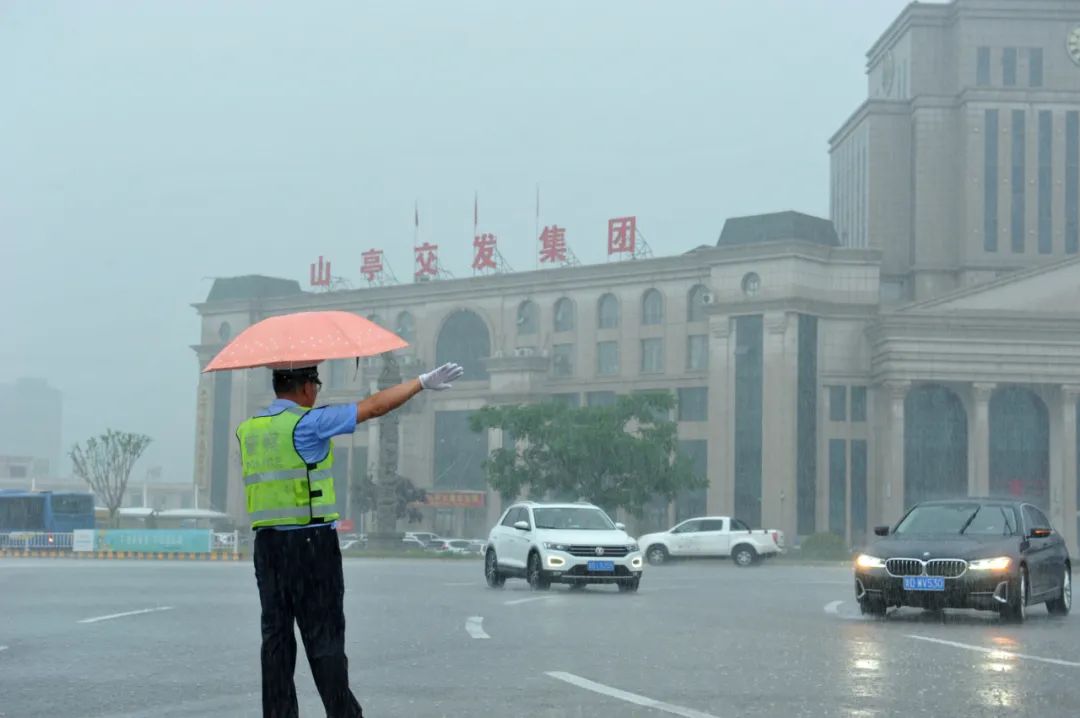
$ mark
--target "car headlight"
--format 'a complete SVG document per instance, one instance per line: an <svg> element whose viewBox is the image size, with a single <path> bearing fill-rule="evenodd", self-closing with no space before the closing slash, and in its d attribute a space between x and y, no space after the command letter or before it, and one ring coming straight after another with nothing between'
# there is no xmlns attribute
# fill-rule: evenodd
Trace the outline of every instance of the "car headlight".
<svg viewBox="0 0 1080 718"><path fill-rule="evenodd" d="M873 556L865 554L860 554L856 559L855 563L857 567L866 569L879 568L883 568L885 564L883 559Z"/></svg>
<svg viewBox="0 0 1080 718"><path fill-rule="evenodd" d="M627 546L628 553L632 553L640 551L640 546L636 543L632 543Z"/></svg>
<svg viewBox="0 0 1080 718"><path fill-rule="evenodd" d="M553 550L565 552L569 552L569 546L565 544L555 543L550 543L544 542L544 548L549 550Z"/></svg>
<svg viewBox="0 0 1080 718"><path fill-rule="evenodd" d="M1004 556L998 557L975 560L969 563L969 569L976 571L1002 571L1008 569L1011 564L1011 558Z"/></svg>

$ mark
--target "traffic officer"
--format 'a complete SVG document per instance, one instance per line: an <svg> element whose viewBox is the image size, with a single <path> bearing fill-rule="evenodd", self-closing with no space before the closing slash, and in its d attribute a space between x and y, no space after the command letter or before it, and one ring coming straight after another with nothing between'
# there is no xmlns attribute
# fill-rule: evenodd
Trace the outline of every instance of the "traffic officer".
<svg viewBox="0 0 1080 718"><path fill-rule="evenodd" d="M329 718L362 717L362 708L349 688L347 660L344 648L343 577L341 555L334 522L339 518L346 477L335 468L332 437L352 433L358 424L396 409L424 389L445 390L464 372L461 367L450 362L413 380L391 387L355 403L313 407L321 385L316 366L272 372L275 400L261 414L243 422L238 428L247 508L255 532L254 563L261 604L261 635L262 704L264 718L298 718L298 705L294 681L296 653L294 622L298 625L315 682Z"/></svg>

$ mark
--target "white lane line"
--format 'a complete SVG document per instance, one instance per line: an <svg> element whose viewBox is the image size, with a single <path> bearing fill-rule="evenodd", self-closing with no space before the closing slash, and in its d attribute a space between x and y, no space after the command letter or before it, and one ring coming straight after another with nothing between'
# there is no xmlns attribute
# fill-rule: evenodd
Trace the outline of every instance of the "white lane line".
<svg viewBox="0 0 1080 718"><path fill-rule="evenodd" d="M1080 668L1080 662L1071 661L1060 659L1035 656L997 649L951 641L924 636L908 634L908 638L944 645L971 651L995 655L1001 657L1014 658L1039 662L1076 668Z"/></svg>
<svg viewBox="0 0 1080 718"><path fill-rule="evenodd" d="M8 650L8 646L0 646L0 652L7 650Z"/></svg>
<svg viewBox="0 0 1080 718"><path fill-rule="evenodd" d="M465 626L465 629L473 639L489 639L490 637L484 630L482 626L483 617L475 616L467 619Z"/></svg>
<svg viewBox="0 0 1080 718"><path fill-rule="evenodd" d="M691 709L667 703L617 689L592 681L570 673L554 671L545 673L550 677L593 692L630 703L686 718L717 718L716 716Z"/></svg>
<svg viewBox="0 0 1080 718"><path fill-rule="evenodd" d="M536 601L547 600L559 597L554 595L544 595L546 596L541 596L518 599L504 602L504 605L511 606L523 604Z"/></svg>
<svg viewBox="0 0 1080 718"><path fill-rule="evenodd" d="M843 601L837 600L829 603L825 605L824 609L825 613L833 615L839 615L839 606L842 605Z"/></svg>
<svg viewBox="0 0 1080 718"><path fill-rule="evenodd" d="M78 623L83 624L90 624L102 621L110 620L118 618L155 612L172 610L172 606L157 607L102 616L79 620Z"/></svg>

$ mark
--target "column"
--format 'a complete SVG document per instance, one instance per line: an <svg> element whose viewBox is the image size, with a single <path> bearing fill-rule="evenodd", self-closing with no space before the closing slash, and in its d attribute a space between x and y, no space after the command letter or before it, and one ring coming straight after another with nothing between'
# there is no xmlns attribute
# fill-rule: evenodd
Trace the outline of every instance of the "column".
<svg viewBox="0 0 1080 718"><path fill-rule="evenodd" d="M1051 487L1051 522L1066 540L1071 555L1077 555L1078 541L1077 528L1077 402L1080 395L1080 385L1063 385L1061 389L1061 408L1059 418L1061 430L1060 472L1060 485Z"/></svg>
<svg viewBox="0 0 1080 718"><path fill-rule="evenodd" d="M762 456L762 528L779 528L789 536L796 535L797 493L796 489L797 379L797 332L791 324L798 319L794 313L769 313L764 316L763 379L762 415L763 427Z"/></svg>
<svg viewBox="0 0 1080 718"><path fill-rule="evenodd" d="M905 399L911 384L909 381L885 381L885 386L888 410L886 429L884 459L880 478L883 486L882 497L882 522L890 525L898 521L906 507L904 501L904 439Z"/></svg>
<svg viewBox="0 0 1080 718"><path fill-rule="evenodd" d="M971 428L969 441L970 447L969 456L970 464L968 492L970 496L990 496L989 463L989 400L996 387L995 383L974 383L972 387L973 409L973 424Z"/></svg>
<svg viewBox="0 0 1080 718"><path fill-rule="evenodd" d="M733 512L734 500L734 489L733 396L733 369L731 340L732 330L730 316L714 316L709 317L710 341L708 395L708 438L709 442L707 471L710 483L707 493L707 510L710 515L721 515Z"/></svg>

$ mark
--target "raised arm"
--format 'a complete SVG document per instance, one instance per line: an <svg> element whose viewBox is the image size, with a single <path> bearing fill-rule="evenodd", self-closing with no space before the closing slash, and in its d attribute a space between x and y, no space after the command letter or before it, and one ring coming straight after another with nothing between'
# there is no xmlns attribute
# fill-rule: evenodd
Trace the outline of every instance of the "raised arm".
<svg viewBox="0 0 1080 718"><path fill-rule="evenodd" d="M450 388L453 381L461 377L464 369L455 363L447 363L417 378L380 391L358 402L356 406L357 412L356 419L358 423L381 416L401 406L421 391L425 389L439 391Z"/></svg>

